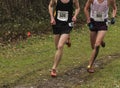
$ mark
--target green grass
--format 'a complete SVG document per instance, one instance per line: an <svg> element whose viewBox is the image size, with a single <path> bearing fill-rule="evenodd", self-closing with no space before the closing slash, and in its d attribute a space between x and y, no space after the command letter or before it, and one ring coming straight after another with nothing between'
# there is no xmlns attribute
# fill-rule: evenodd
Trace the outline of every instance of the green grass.
<svg viewBox="0 0 120 88"><path fill-rule="evenodd" d="M9 44L9 45L2 47L1 45L0 50L0 86L6 85L11 86L15 84L16 85L28 85L35 84L37 83L39 79L41 79L45 80L50 78L49 73L49 69L51 69L53 62L53 58L55 53L55 49L53 41L53 37L51 33L47 35L42 37L40 36L33 36L27 40L25 41L21 41L18 43L13 45ZM66 45L64 48L64 52L63 57L58 67L59 75L63 75L65 71L69 70L82 65L87 62L88 62L91 52L90 44L89 39L89 32L86 26L84 28L73 30L71 34L72 47L68 49ZM87 82L82 84L83 85L78 85L74 88L119 88L120 86L120 72L119 68L120 64L119 58L111 63L104 67L106 68L94 74L93 78L89 78ZM116 25L112 26L110 26L106 36L105 39L106 44L107 44L106 48L101 48L98 58L103 57L109 55L116 54L116 53L120 54L120 29L119 31L120 20L117 20L117 21Z"/></svg>
<svg viewBox="0 0 120 88"><path fill-rule="evenodd" d="M106 66L105 65L105 69L103 69L98 72L95 73L93 77L89 78L87 82L82 84L83 85L78 85L74 88L120 88L120 69L119 71L120 67L119 69L120 65L120 61L118 60L116 60L110 63Z"/></svg>

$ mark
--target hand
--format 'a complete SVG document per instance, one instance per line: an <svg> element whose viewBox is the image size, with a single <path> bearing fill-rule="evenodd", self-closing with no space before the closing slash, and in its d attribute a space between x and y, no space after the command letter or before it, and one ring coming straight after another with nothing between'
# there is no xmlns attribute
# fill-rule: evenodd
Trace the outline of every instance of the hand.
<svg viewBox="0 0 120 88"><path fill-rule="evenodd" d="M73 16L72 21L75 23L77 19L75 18L77 17Z"/></svg>
<svg viewBox="0 0 120 88"><path fill-rule="evenodd" d="M93 28L93 24L91 22L87 24L90 30L91 29Z"/></svg>
<svg viewBox="0 0 120 88"><path fill-rule="evenodd" d="M115 24L115 18L113 18L115 17L111 18L111 24Z"/></svg>
<svg viewBox="0 0 120 88"><path fill-rule="evenodd" d="M56 23L55 19L53 18L51 18L51 22L50 20L51 25L55 25Z"/></svg>

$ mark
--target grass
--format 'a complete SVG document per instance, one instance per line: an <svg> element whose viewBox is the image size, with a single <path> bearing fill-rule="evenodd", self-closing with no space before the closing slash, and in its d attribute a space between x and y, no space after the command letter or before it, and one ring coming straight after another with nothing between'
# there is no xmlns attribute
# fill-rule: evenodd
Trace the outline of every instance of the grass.
<svg viewBox="0 0 120 88"><path fill-rule="evenodd" d="M91 79L90 77L87 82L82 84L83 85L78 85L74 88L120 88L120 69L119 71L120 61L118 60L116 60L110 63L106 66L104 67L106 68L101 70L95 74L94 75Z"/></svg>
<svg viewBox="0 0 120 88"><path fill-rule="evenodd" d="M10 44L6 46L1 46L0 49L0 87L7 86L7 87L17 85L33 85L38 83L39 79L41 79L46 80L50 78L49 74L49 70L50 70L52 66L55 49L53 41L53 37L51 33L42 37L38 36L33 36L29 38L25 41L20 41L19 43L12 45ZM71 34L72 47L68 49L66 45L64 48L64 52L63 57L58 67L59 75L64 75L64 72L84 64L84 63L88 62L91 52L90 44L89 39L89 32L86 26L83 28L74 30ZM105 65L105 69L98 71L100 72L95 73L93 78L88 78L88 82L81 84L83 85L78 85L74 88L120 88L120 72L119 68L120 64L119 58L111 63L106 66ZM112 26L110 26L106 36L105 39L106 44L107 44L106 48L101 48L98 58L103 57L109 55L116 54L116 53L120 54L120 35L119 26L120 20L117 20L117 21L116 25Z"/></svg>

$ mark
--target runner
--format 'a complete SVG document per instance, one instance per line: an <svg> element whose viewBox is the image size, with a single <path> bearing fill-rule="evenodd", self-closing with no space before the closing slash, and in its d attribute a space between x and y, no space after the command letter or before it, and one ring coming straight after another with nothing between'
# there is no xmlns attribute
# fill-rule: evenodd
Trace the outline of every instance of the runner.
<svg viewBox="0 0 120 88"><path fill-rule="evenodd" d="M115 22L115 18L117 10L116 3L116 1L114 0L87 0L86 4L84 8L85 16L86 14L87 23L89 27L90 31L90 38L91 46L93 50L91 55L88 67L87 66L87 71L91 73L95 72L94 71L93 65L96 58L99 52L100 45L104 47L105 47L105 43L103 41L104 38L108 28L106 22L107 24L108 17L109 7L112 6L113 11L112 13L111 24L114 24ZM90 9L90 14L89 12Z"/></svg>
<svg viewBox="0 0 120 88"><path fill-rule="evenodd" d="M56 69L61 59L63 52L63 50L64 44L68 44L68 46L72 45L68 42L70 42L69 38L70 40L70 35L69 35L73 27L73 25L76 21L80 9L78 0L50 0L49 7L49 12L51 20L51 22L50 22L53 28L54 39L56 50L55 56L54 59L54 63L52 68L51 75L52 77L56 77L57 76ZM73 4L75 7L75 11L73 16L73 14ZM54 10L54 14L53 12Z"/></svg>

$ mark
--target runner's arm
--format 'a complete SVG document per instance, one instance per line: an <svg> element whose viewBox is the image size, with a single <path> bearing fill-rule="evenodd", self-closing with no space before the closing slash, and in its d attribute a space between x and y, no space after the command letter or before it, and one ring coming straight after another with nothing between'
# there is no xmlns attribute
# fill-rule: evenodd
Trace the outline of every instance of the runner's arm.
<svg viewBox="0 0 120 88"><path fill-rule="evenodd" d="M55 24L55 21L53 12L53 8L56 3L56 1L54 0L50 0L50 2L48 6L48 8L50 16L51 22L49 23L54 24Z"/></svg>
<svg viewBox="0 0 120 88"><path fill-rule="evenodd" d="M90 12L89 11L91 3L92 5L93 0L87 0L86 4L84 8L84 12L86 17L87 23L90 23Z"/></svg>
<svg viewBox="0 0 120 88"><path fill-rule="evenodd" d="M113 9L112 14L113 19L116 15L117 11L116 0L111 0L111 4Z"/></svg>
<svg viewBox="0 0 120 88"><path fill-rule="evenodd" d="M78 15L80 11L80 7L79 2L78 0L73 0L73 1L75 5L75 11L74 15L72 19L73 22L75 22Z"/></svg>

